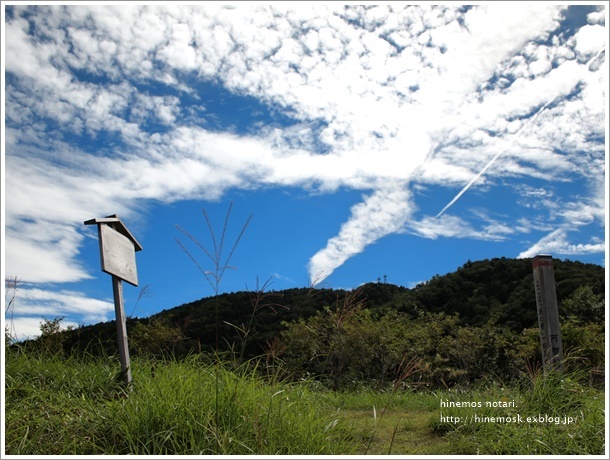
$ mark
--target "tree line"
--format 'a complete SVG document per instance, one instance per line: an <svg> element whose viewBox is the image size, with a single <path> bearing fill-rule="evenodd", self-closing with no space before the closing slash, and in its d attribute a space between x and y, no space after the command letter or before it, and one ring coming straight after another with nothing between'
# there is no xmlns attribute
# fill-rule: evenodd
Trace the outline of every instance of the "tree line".
<svg viewBox="0 0 610 460"><path fill-rule="evenodd" d="M498 258L466 263L452 273L436 276L412 289L383 282L365 284L352 291L328 289L302 288L274 291L266 284L253 290L216 295L162 311L147 318L130 318L127 323L131 353L181 358L193 353L206 353L217 358L240 363L256 358L266 372L291 378L316 378L336 389L362 382L381 386L400 381L415 387L446 386L465 384L484 378L507 380L519 379L524 372L536 372L540 365L539 338L531 259ZM564 345L571 366L588 374L604 371L605 271L601 266L566 260L553 260ZM116 349L116 329L113 321L61 332L51 326L35 343L48 342L65 353L114 353Z"/></svg>

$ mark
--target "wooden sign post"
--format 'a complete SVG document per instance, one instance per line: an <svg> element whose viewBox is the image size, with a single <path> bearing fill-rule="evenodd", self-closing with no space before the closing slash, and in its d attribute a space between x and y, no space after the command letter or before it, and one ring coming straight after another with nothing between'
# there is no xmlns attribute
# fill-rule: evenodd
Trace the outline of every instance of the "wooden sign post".
<svg viewBox="0 0 610 460"><path fill-rule="evenodd" d="M112 280L118 338L118 344L121 366L121 374L125 385L129 385L132 380L126 326L126 319L124 311L122 281L123 280L135 286L138 285L135 251L142 251L142 247L121 221L116 214L102 218L95 218L84 222L85 225L97 224L102 271L112 275Z"/></svg>
<svg viewBox="0 0 610 460"><path fill-rule="evenodd" d="M563 367L563 349L561 335L557 300L553 268L552 257L548 255L537 255L532 261L536 298L542 353L543 368L545 372L555 369L560 371Z"/></svg>

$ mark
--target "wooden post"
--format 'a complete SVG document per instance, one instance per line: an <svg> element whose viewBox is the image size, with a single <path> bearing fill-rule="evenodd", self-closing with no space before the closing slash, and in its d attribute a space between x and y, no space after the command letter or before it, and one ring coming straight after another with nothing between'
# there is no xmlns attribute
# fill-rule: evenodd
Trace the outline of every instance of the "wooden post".
<svg viewBox="0 0 610 460"><path fill-rule="evenodd" d="M561 335L558 309L553 268L552 257L548 255L537 255L532 261L538 318L539 323L543 368L545 373L552 370L563 370L563 349Z"/></svg>
<svg viewBox="0 0 610 460"><path fill-rule="evenodd" d="M130 364L130 358L128 346L126 323L126 319L124 311L123 294L122 283L121 279L113 275L112 280L114 300L117 331L117 335L119 354L121 366L121 373L122 379L125 385L131 384L132 378Z"/></svg>

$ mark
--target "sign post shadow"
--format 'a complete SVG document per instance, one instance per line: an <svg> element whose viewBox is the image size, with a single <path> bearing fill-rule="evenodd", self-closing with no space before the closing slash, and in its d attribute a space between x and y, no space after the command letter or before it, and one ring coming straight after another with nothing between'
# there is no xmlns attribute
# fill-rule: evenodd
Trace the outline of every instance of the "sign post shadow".
<svg viewBox="0 0 610 460"><path fill-rule="evenodd" d="M125 385L129 385L132 380L126 325L126 319L124 310L122 281L138 286L138 281L135 252L142 250L142 247L116 214L102 218L96 218L85 221L85 225L97 225L102 270L112 276L112 281L117 331L118 346L121 365L121 376Z"/></svg>

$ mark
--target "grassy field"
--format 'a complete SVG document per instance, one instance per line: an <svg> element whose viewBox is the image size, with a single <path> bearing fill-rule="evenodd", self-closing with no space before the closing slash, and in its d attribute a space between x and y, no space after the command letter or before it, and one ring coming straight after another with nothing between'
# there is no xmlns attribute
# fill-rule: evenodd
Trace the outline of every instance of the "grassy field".
<svg viewBox="0 0 610 460"><path fill-rule="evenodd" d="M162 361L137 358L132 360L133 387L125 389L118 378L119 365L116 358L64 358L7 351L5 366L5 454L16 455L147 455L151 454L296 455L327 455L518 454L604 454L605 425L604 392L579 384L576 376L535 377L516 388L507 388L491 383L467 390L415 391L406 389L378 391L364 389L333 393L312 382L269 384L250 368L228 369L225 365L207 363L197 356L181 361Z"/></svg>
<svg viewBox="0 0 610 460"><path fill-rule="evenodd" d="M329 408L329 413L341 418L347 426L351 434L357 441L357 454L362 455L406 454L413 455L438 454L451 453L449 444L443 435L435 431L434 422L439 415L438 407L439 401L438 395L431 392L421 392L417 393L397 391L384 392L365 390L339 393L323 393L324 405Z"/></svg>

